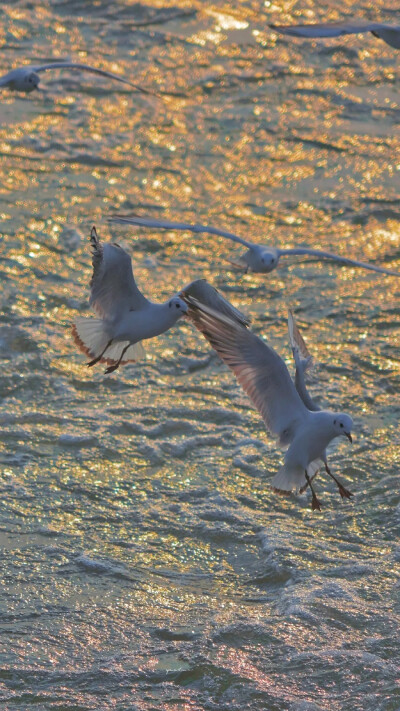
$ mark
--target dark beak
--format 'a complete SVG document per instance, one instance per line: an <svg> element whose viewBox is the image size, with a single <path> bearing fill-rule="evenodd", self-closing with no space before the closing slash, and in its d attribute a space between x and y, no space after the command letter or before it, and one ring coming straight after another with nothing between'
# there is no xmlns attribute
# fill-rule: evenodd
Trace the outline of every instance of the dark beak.
<svg viewBox="0 0 400 711"><path fill-rule="evenodd" d="M346 432L345 433L346 436L350 442L351 444L353 440L352 441L352 437L350 433Z"/></svg>

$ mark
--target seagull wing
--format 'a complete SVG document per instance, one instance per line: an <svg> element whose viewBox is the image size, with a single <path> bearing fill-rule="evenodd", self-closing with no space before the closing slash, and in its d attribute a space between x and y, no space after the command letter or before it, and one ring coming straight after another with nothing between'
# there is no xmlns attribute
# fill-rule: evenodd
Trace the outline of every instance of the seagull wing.
<svg viewBox="0 0 400 711"><path fill-rule="evenodd" d="M125 224L131 224L141 226L149 227L172 230L190 231L194 233L206 233L227 238L237 243L239 243L250 249L253 244L234 234L214 227L197 224L182 223L137 216L136 215L128 216L113 215L109 219L110 222Z"/></svg>
<svg viewBox="0 0 400 711"><path fill-rule="evenodd" d="M279 249L278 251L279 257L287 255L300 255L313 256L319 259L330 259L351 267L358 267L384 274L394 276L400 277L400 273L395 271L360 261L353 260L330 252L308 248L294 248L290 249Z"/></svg>
<svg viewBox="0 0 400 711"><path fill-rule="evenodd" d="M0 78L0 87L7 86L9 83L15 76L15 70L11 70L11 71L1 77Z"/></svg>
<svg viewBox="0 0 400 711"><path fill-rule="evenodd" d="M116 80L132 87L145 94L156 96L158 95L143 88L116 74L92 67L89 65L70 62L56 62L47 64L28 67L33 71L37 73L53 69L72 69L86 71L108 78Z"/></svg>
<svg viewBox="0 0 400 711"><path fill-rule="evenodd" d="M305 370L312 366L313 360L311 355L299 330L294 317L293 312L289 309L288 316L288 324L289 338L296 366L300 363L305 372Z"/></svg>
<svg viewBox="0 0 400 711"><path fill-rule="evenodd" d="M90 304L101 317L113 320L126 312L139 310L150 303L139 290L134 279L131 258L119 245L109 243L103 244L99 242L94 227L91 234L91 241L93 252L93 273L91 281L91 291Z"/></svg>
<svg viewBox="0 0 400 711"><path fill-rule="evenodd" d="M180 294L181 297L185 302L187 297L192 297L203 305L208 307L217 313L221 313L230 318L242 326L247 327L250 323L250 319L243 314L237 309L203 278L192 282L185 287Z"/></svg>
<svg viewBox="0 0 400 711"><path fill-rule="evenodd" d="M370 31L372 32L391 27L381 23L364 21L351 21L339 23L321 23L297 25L269 25L271 29L280 33L298 37L313 38L338 37L342 35L364 33Z"/></svg>
<svg viewBox="0 0 400 711"><path fill-rule="evenodd" d="M191 297L187 297L185 302L189 304L188 315L196 327L206 338L221 358L230 368L262 417L268 429L278 436L281 444L289 444L294 437L297 429L307 416L308 411L299 396L284 362L274 350L248 329L223 315L203 305Z"/></svg>
<svg viewBox="0 0 400 711"><path fill-rule="evenodd" d="M293 313L289 310L288 319L288 323L289 339L296 367L295 380L296 389L304 404L309 410L316 411L320 409L310 396L305 383L305 373L313 364L313 359L297 326Z"/></svg>

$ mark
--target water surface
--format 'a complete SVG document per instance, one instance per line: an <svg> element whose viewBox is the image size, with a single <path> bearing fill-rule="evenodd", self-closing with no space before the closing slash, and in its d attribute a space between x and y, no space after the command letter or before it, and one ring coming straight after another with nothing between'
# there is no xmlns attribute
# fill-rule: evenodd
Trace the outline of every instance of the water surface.
<svg viewBox="0 0 400 711"><path fill-rule="evenodd" d="M0 695L4 708L15 710L141 710L397 711L400 707L399 666L399 403L399 280L336 265L288 258L270 275L238 275L227 261L241 252L234 244L205 235L150 231L106 224L109 213L135 211L182 220L209 223L264 243L327 249L400 270L399 229L399 53L370 35L311 42L280 37L268 30L267 23L333 20L354 15L396 22L399 16L384 2L335 3L199 2L154 3L45 1L37 5L24 0L0 6L1 73L21 63L67 57L120 73L166 97L162 102L92 75L43 74L46 95L2 93L0 111L0 203L2 310L0 330L1 474L0 544L2 569ZM318 366L310 389L319 403L351 413L355 422L354 446L339 441L331 447L330 464L356 494L351 502L341 502L333 483L322 476L316 482L324 511L313 514L308 496L276 497L268 485L283 456L231 374L189 324L183 322L147 346L147 360L106 378L101 367L88 370L71 337L70 326L76 316L87 313L91 270L88 237L93 223L104 240L114 238L131 252L138 283L151 298L163 300L193 278L204 276L253 319L255 332L265 335L292 368L286 328L287 308L292 307Z"/></svg>

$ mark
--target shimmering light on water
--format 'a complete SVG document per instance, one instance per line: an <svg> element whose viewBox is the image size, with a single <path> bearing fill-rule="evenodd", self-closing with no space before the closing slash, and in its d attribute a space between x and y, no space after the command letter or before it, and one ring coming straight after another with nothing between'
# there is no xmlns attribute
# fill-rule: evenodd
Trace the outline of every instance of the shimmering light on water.
<svg viewBox="0 0 400 711"><path fill-rule="evenodd" d="M399 53L370 35L322 41L289 40L268 30L268 23L332 20L354 15L398 22L397 13L385 4L264 2L165 3L48 1L33 5L24 1L0 6L1 73L19 64L66 57L120 73L152 91L164 92L161 101L91 75L51 72L41 75L47 93L24 96L3 91L0 113L0 208L2 301L0 394L2 485L0 536L3 577L1 611L1 698L8 709L225 709L397 711L400 703L398 638L399 480L398 394L400 381L398 280L332 264L286 258L272 275L239 275L229 262L242 252L238 246L210 236L128 229L106 223L110 213L139 211L221 226L255 241L288 246L304 244L399 269ZM86 311L91 270L87 236L93 223L103 239L113 238L132 253L138 283L148 295L161 301L194 278L205 276L239 306L292 366L286 331L287 308L293 308L317 365L311 390L320 403L350 412L355 419L355 443L336 442L330 455L333 470L346 479L356 498L344 504L323 475L316 481L324 512L312 514L308 497L276 498L268 484L282 457L232 376L187 322L147 345L147 359L110 377L87 369L70 336L71 321Z"/></svg>

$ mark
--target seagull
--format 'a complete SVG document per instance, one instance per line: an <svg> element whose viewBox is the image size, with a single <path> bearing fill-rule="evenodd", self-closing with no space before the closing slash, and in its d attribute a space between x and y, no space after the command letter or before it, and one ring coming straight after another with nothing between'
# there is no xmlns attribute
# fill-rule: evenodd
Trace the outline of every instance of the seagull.
<svg viewBox="0 0 400 711"><path fill-rule="evenodd" d="M210 343L224 362L233 372L254 405L261 415L267 428L277 436L281 445L288 445L283 465L272 481L272 487L279 492L287 493L309 486L312 494L312 509L321 510L321 505L316 495L312 480L326 456L326 448L333 439L342 435L352 441L351 432L353 424L350 415L324 410L311 410L305 405L296 388L284 362L277 352L250 330L226 316L202 304L193 297L182 295L188 307L187 316Z"/></svg>
<svg viewBox="0 0 400 711"><path fill-rule="evenodd" d="M121 365L131 362L135 362L145 354L141 341L160 335L170 329L188 310L187 305L179 295L175 295L164 304L152 303L138 289L133 275L131 258L127 252L116 243L101 243L94 226L90 236L93 270L90 303L99 318L78 318L72 328L74 339L79 348L91 359L87 364L90 368L98 362L108 363L105 373L112 373ZM249 320L236 309L210 285L204 280L199 279L184 287L183 293L194 297L200 302L215 308L243 327L249 324Z"/></svg>
<svg viewBox="0 0 400 711"><path fill-rule="evenodd" d="M71 62L55 62L41 65L29 65L13 69L2 77L0 77L0 88L8 88L9 90L30 93L39 88L39 84L40 80L39 73L53 69L71 69L85 71L97 74L101 76L116 80L132 87L145 94L152 95L157 95L150 91L144 89L122 77L116 74L112 73L83 64Z"/></svg>
<svg viewBox="0 0 400 711"><path fill-rule="evenodd" d="M305 381L305 373L313 364L313 359L297 326L293 313L289 309L288 322L289 339L296 368L295 373L295 387L301 399L309 411L320 411L321 409L311 397L307 389ZM337 485L342 498L350 498L354 495L332 474L327 462L327 454L324 450L322 459L327 474L334 480ZM316 467L319 462L315 462Z"/></svg>
<svg viewBox="0 0 400 711"><path fill-rule="evenodd" d="M247 251L235 261L228 259L230 263L246 272L251 271L257 273L269 273L277 267L282 256L298 255L311 256L319 260L330 259L350 267L358 267L388 275L400 277L400 272L347 258L330 252L304 247L284 249L253 243L229 232L207 225L183 223L155 219L147 217L114 215L109 218L111 223L129 224L147 227L171 230L179 230L197 233L205 233L229 239L246 247Z"/></svg>
<svg viewBox="0 0 400 711"><path fill-rule="evenodd" d="M400 49L400 25L392 25L384 23L363 21L363 20L334 23L326 23L295 25L276 25L272 24L268 26L278 33L290 35L297 37L314 38L323 38L336 37L351 34L362 34L368 32L381 39L395 49Z"/></svg>

